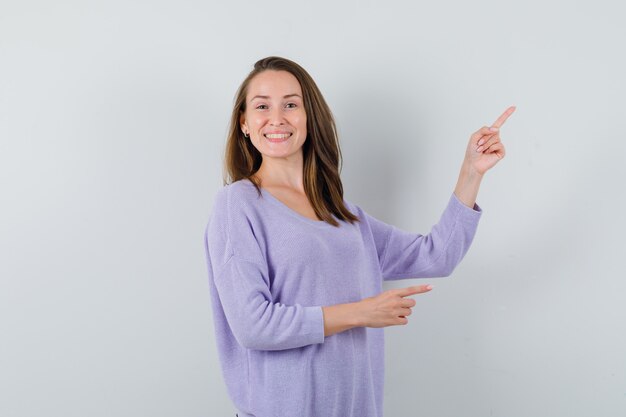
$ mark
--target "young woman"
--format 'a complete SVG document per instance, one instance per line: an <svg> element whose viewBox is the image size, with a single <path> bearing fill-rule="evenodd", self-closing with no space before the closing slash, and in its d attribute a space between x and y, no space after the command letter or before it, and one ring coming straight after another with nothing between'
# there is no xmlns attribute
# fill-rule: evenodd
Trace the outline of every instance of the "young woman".
<svg viewBox="0 0 626 417"><path fill-rule="evenodd" d="M339 174L341 155L333 116L315 82L301 66L282 57L269 57L258 61L237 92L226 148L225 163L225 186L217 193L206 230L205 244L217 345L225 383L240 417L382 417L383 407L384 355L384 326L405 325L416 301L406 297L431 290L427 285L382 291L382 280L448 276L464 256L474 236L482 210L474 203L483 175L505 155L498 129L515 109L511 107L490 127L485 126L471 135L458 181L441 218L428 235L407 232L379 221L345 198Z"/></svg>

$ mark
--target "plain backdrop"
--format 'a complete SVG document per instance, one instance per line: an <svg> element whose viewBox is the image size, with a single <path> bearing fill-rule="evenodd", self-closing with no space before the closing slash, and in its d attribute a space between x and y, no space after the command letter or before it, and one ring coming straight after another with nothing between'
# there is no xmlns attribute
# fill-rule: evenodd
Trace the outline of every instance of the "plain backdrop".
<svg viewBox="0 0 626 417"><path fill-rule="evenodd" d="M214 195L222 185L222 161L227 125L235 91L256 60L276 54L298 61L314 77L336 116L344 160L342 175L346 197L379 219L406 230L427 233L438 219L454 187L470 133L493 122L510 104L518 107L501 130L508 156L486 175L478 200L484 212L473 246L450 278L386 282L385 289L424 283L434 284L433 292L419 296L408 326L387 328L385 416L545 417L626 416L625 142L625 8L620 1L384 1L223 2L199 1L30 1L0 1L0 415L4 417L232 416L235 412L221 376L212 326L203 238Z"/></svg>

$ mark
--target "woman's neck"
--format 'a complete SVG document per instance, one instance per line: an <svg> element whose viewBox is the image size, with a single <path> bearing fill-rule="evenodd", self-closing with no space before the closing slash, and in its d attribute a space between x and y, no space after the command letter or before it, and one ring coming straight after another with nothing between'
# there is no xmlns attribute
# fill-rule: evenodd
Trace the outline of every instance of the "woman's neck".
<svg viewBox="0 0 626 417"><path fill-rule="evenodd" d="M303 177L303 168L302 159L293 161L289 161L282 159L273 159L265 157L259 169L254 175L264 187L285 187L304 192Z"/></svg>

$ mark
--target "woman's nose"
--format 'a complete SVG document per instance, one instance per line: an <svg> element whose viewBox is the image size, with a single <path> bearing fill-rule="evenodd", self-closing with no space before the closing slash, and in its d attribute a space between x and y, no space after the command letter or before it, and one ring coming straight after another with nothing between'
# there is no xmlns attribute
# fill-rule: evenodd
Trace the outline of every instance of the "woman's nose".
<svg viewBox="0 0 626 417"><path fill-rule="evenodd" d="M274 108L270 113L270 121L269 119L270 124L275 125L280 125L284 123L284 114L282 109L278 108Z"/></svg>

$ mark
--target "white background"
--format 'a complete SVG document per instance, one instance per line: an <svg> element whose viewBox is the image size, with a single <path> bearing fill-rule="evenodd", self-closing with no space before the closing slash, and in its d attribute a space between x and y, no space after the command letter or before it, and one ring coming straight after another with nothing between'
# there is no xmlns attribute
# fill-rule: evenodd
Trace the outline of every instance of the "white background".
<svg viewBox="0 0 626 417"><path fill-rule="evenodd" d="M430 282L436 289L419 297L409 326L387 328L385 416L626 416L626 313L624 157L626 150L624 8L618 1L432 2L392 1L223 2L195 1L1 1L0 19L0 416L233 416L235 411L222 380L214 340L202 236L214 195L220 187L225 134L235 91L256 60L268 55L283 55L303 65L317 82L337 118L342 149L345 197L380 219L404 229L426 233L438 219L454 186L469 135L513 104L518 109L501 130L508 156L487 174L477 202L485 209L473 247L450 279L397 281L387 288Z"/></svg>

